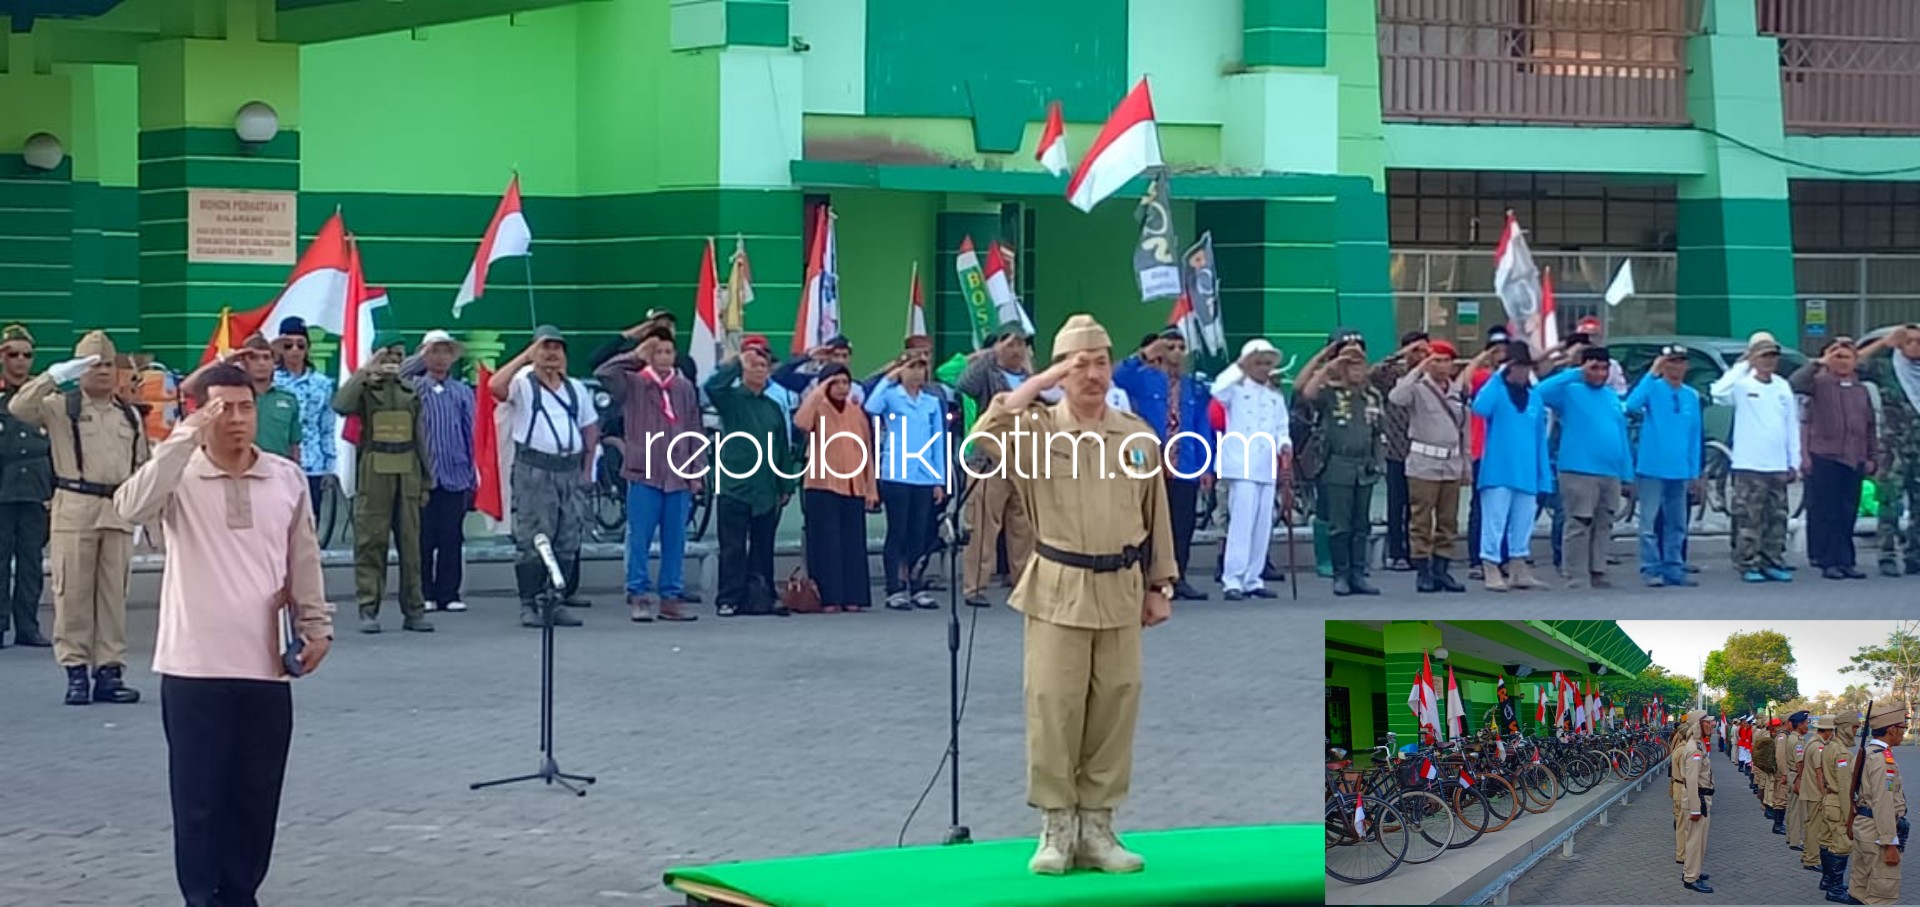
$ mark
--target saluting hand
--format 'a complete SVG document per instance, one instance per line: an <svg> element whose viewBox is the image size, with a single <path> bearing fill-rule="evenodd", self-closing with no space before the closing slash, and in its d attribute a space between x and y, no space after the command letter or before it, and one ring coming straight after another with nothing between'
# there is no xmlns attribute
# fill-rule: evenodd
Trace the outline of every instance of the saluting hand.
<svg viewBox="0 0 1920 907"><path fill-rule="evenodd" d="M1067 376L1091 363L1093 355L1086 351L1080 351L1058 361L1032 379L1041 391L1051 390L1059 385Z"/></svg>
<svg viewBox="0 0 1920 907"><path fill-rule="evenodd" d="M1171 603L1166 597L1153 590L1147 590L1144 596L1143 603L1142 618L1144 627L1153 627L1166 622L1171 616Z"/></svg>
<svg viewBox="0 0 1920 907"><path fill-rule="evenodd" d="M224 399L214 399L196 409L181 421L176 431L187 431L195 435L198 442L204 444L211 440L211 427L225 411L227 403Z"/></svg>

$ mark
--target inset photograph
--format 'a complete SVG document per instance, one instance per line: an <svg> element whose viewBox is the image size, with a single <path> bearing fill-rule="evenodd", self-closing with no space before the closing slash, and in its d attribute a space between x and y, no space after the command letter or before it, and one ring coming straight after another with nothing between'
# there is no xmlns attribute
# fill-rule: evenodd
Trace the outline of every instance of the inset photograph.
<svg viewBox="0 0 1920 907"><path fill-rule="evenodd" d="M1325 837L1328 904L1382 904L1917 903L1920 895L1901 881L1909 824L1904 774L1920 765L1907 731L1920 676L1920 621L1848 621L1514 620L1340 620L1325 622Z"/></svg>

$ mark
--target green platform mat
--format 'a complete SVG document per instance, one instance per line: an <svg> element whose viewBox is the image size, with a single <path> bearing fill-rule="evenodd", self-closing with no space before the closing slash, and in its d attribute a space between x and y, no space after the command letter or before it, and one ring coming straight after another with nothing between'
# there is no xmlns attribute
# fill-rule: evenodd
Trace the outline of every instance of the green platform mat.
<svg viewBox="0 0 1920 907"><path fill-rule="evenodd" d="M1309 824L1124 833L1124 842L1146 859L1147 870L1129 876L1078 872L1059 877L1034 876L1025 870L1036 843L1032 838L943 847L933 846L877 850L673 869L665 874L665 884L685 894L684 882L745 895L774 907L1003 907L1074 904L1143 907L1162 905L1253 905L1318 904L1324 901L1323 848L1320 828Z"/></svg>

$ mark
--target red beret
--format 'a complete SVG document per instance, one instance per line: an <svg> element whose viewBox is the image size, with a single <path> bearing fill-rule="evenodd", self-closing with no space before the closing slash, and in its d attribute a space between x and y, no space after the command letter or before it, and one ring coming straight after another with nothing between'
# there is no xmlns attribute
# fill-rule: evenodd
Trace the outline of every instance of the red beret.
<svg viewBox="0 0 1920 907"><path fill-rule="evenodd" d="M1457 358L1458 354L1456 348L1449 342L1442 340L1437 340L1429 342L1429 351L1431 355L1449 359Z"/></svg>

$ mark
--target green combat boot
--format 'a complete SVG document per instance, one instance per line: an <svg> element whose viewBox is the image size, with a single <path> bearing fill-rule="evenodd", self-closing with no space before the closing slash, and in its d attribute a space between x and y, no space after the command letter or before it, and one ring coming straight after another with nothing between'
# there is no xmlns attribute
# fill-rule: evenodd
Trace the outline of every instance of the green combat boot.
<svg viewBox="0 0 1920 907"><path fill-rule="evenodd" d="M1335 566L1328 542L1330 528L1328 522L1316 517L1312 521L1312 533L1317 575L1322 578L1332 578L1335 574Z"/></svg>

